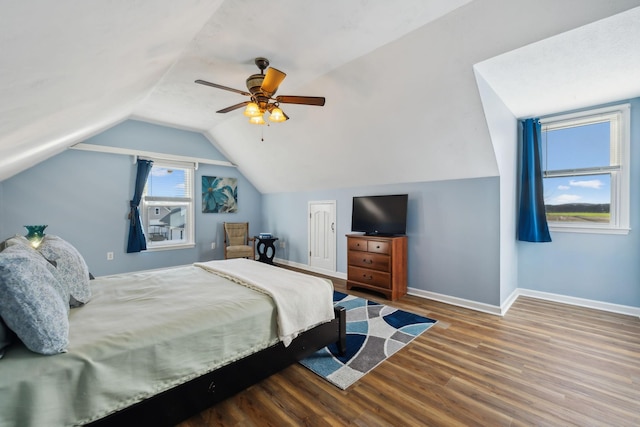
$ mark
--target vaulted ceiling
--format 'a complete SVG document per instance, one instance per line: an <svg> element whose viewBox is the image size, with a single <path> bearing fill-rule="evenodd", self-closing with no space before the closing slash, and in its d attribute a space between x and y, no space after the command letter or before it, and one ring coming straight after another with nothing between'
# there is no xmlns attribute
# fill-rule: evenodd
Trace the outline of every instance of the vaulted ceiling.
<svg viewBox="0 0 640 427"><path fill-rule="evenodd" d="M0 178L1 181L125 120L134 119L201 132L263 192L296 191L375 184L466 178L498 175L496 162L474 76L474 66L516 116L546 114L640 95L640 0L544 0L534 3L510 0L405 0L398 2L378 0L342 1L242 0L52 1L43 0L3 4L0 20ZM240 110L218 115L216 111L245 100L242 95L195 84L193 80L202 79L243 90L246 77L256 72L254 57L268 57L272 66L288 73L277 94L325 96L326 106L282 105L290 121L266 126L249 125Z"/></svg>

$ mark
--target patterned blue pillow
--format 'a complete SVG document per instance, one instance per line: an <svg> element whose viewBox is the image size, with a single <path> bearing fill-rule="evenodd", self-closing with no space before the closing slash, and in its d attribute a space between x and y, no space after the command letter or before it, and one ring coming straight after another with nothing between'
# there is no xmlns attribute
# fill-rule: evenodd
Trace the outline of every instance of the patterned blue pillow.
<svg viewBox="0 0 640 427"><path fill-rule="evenodd" d="M46 235L39 246L38 251L48 260L55 263L56 267L54 275L59 282L68 288L70 296L69 303L71 307L81 306L89 301L91 296L89 273L88 267L84 259L74 246L56 235Z"/></svg>
<svg viewBox="0 0 640 427"><path fill-rule="evenodd" d="M0 315L6 324L31 351L43 354L55 354L66 351L68 344L69 325L68 320L68 304L69 296L66 290L54 277L51 270L55 268L35 250L27 246L15 245L9 247L0 253Z"/></svg>

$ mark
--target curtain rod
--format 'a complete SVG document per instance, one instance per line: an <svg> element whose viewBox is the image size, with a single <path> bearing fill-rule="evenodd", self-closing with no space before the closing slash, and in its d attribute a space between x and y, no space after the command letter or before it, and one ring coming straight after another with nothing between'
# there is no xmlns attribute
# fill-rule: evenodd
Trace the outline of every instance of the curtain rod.
<svg viewBox="0 0 640 427"><path fill-rule="evenodd" d="M145 157L155 158L161 160L170 160L188 162L207 164L230 167L237 167L237 165L227 161L216 160L201 158L146 151L135 150L124 148L83 143L79 143L69 147L72 149L87 151L99 152L113 154L129 155L134 156L134 159L138 157Z"/></svg>

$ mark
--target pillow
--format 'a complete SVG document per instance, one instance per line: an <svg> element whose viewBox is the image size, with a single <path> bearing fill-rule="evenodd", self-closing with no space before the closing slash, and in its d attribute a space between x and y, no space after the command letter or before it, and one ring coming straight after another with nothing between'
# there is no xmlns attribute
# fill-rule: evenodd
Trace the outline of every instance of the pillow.
<svg viewBox="0 0 640 427"><path fill-rule="evenodd" d="M6 324L31 351L43 354L54 354L65 352L68 345L69 324L68 319L68 292L55 278L51 270L55 268L50 264L35 250L29 246L15 245L0 252L0 315Z"/></svg>
<svg viewBox="0 0 640 427"><path fill-rule="evenodd" d="M47 260L55 263L56 267L54 275L58 281L68 289L70 294L69 303L70 307L77 307L89 302L91 295L88 267L84 259L74 246L57 236L51 235L46 235L37 249Z"/></svg>
<svg viewBox="0 0 640 427"><path fill-rule="evenodd" d="M0 319L0 360L4 356L5 350L11 343L11 332L5 324L1 317Z"/></svg>
<svg viewBox="0 0 640 427"><path fill-rule="evenodd" d="M14 245L18 245L31 246L29 241L23 236L17 235L14 236L9 238L2 242L0 242L0 252L9 247Z"/></svg>

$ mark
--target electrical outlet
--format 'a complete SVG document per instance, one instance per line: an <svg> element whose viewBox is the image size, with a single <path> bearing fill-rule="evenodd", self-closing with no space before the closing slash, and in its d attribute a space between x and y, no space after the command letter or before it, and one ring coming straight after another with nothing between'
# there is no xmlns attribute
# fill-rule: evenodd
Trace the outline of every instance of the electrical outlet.
<svg viewBox="0 0 640 427"><path fill-rule="evenodd" d="M114 258L114 252L107 252L107 260L113 260Z"/></svg>
<svg viewBox="0 0 640 427"><path fill-rule="evenodd" d="M211 248L213 251L216 247L216 244L217 243L213 242L211 244Z"/></svg>
<svg viewBox="0 0 640 427"><path fill-rule="evenodd" d="M284 249L286 246L285 241L280 241L280 248Z"/></svg>

